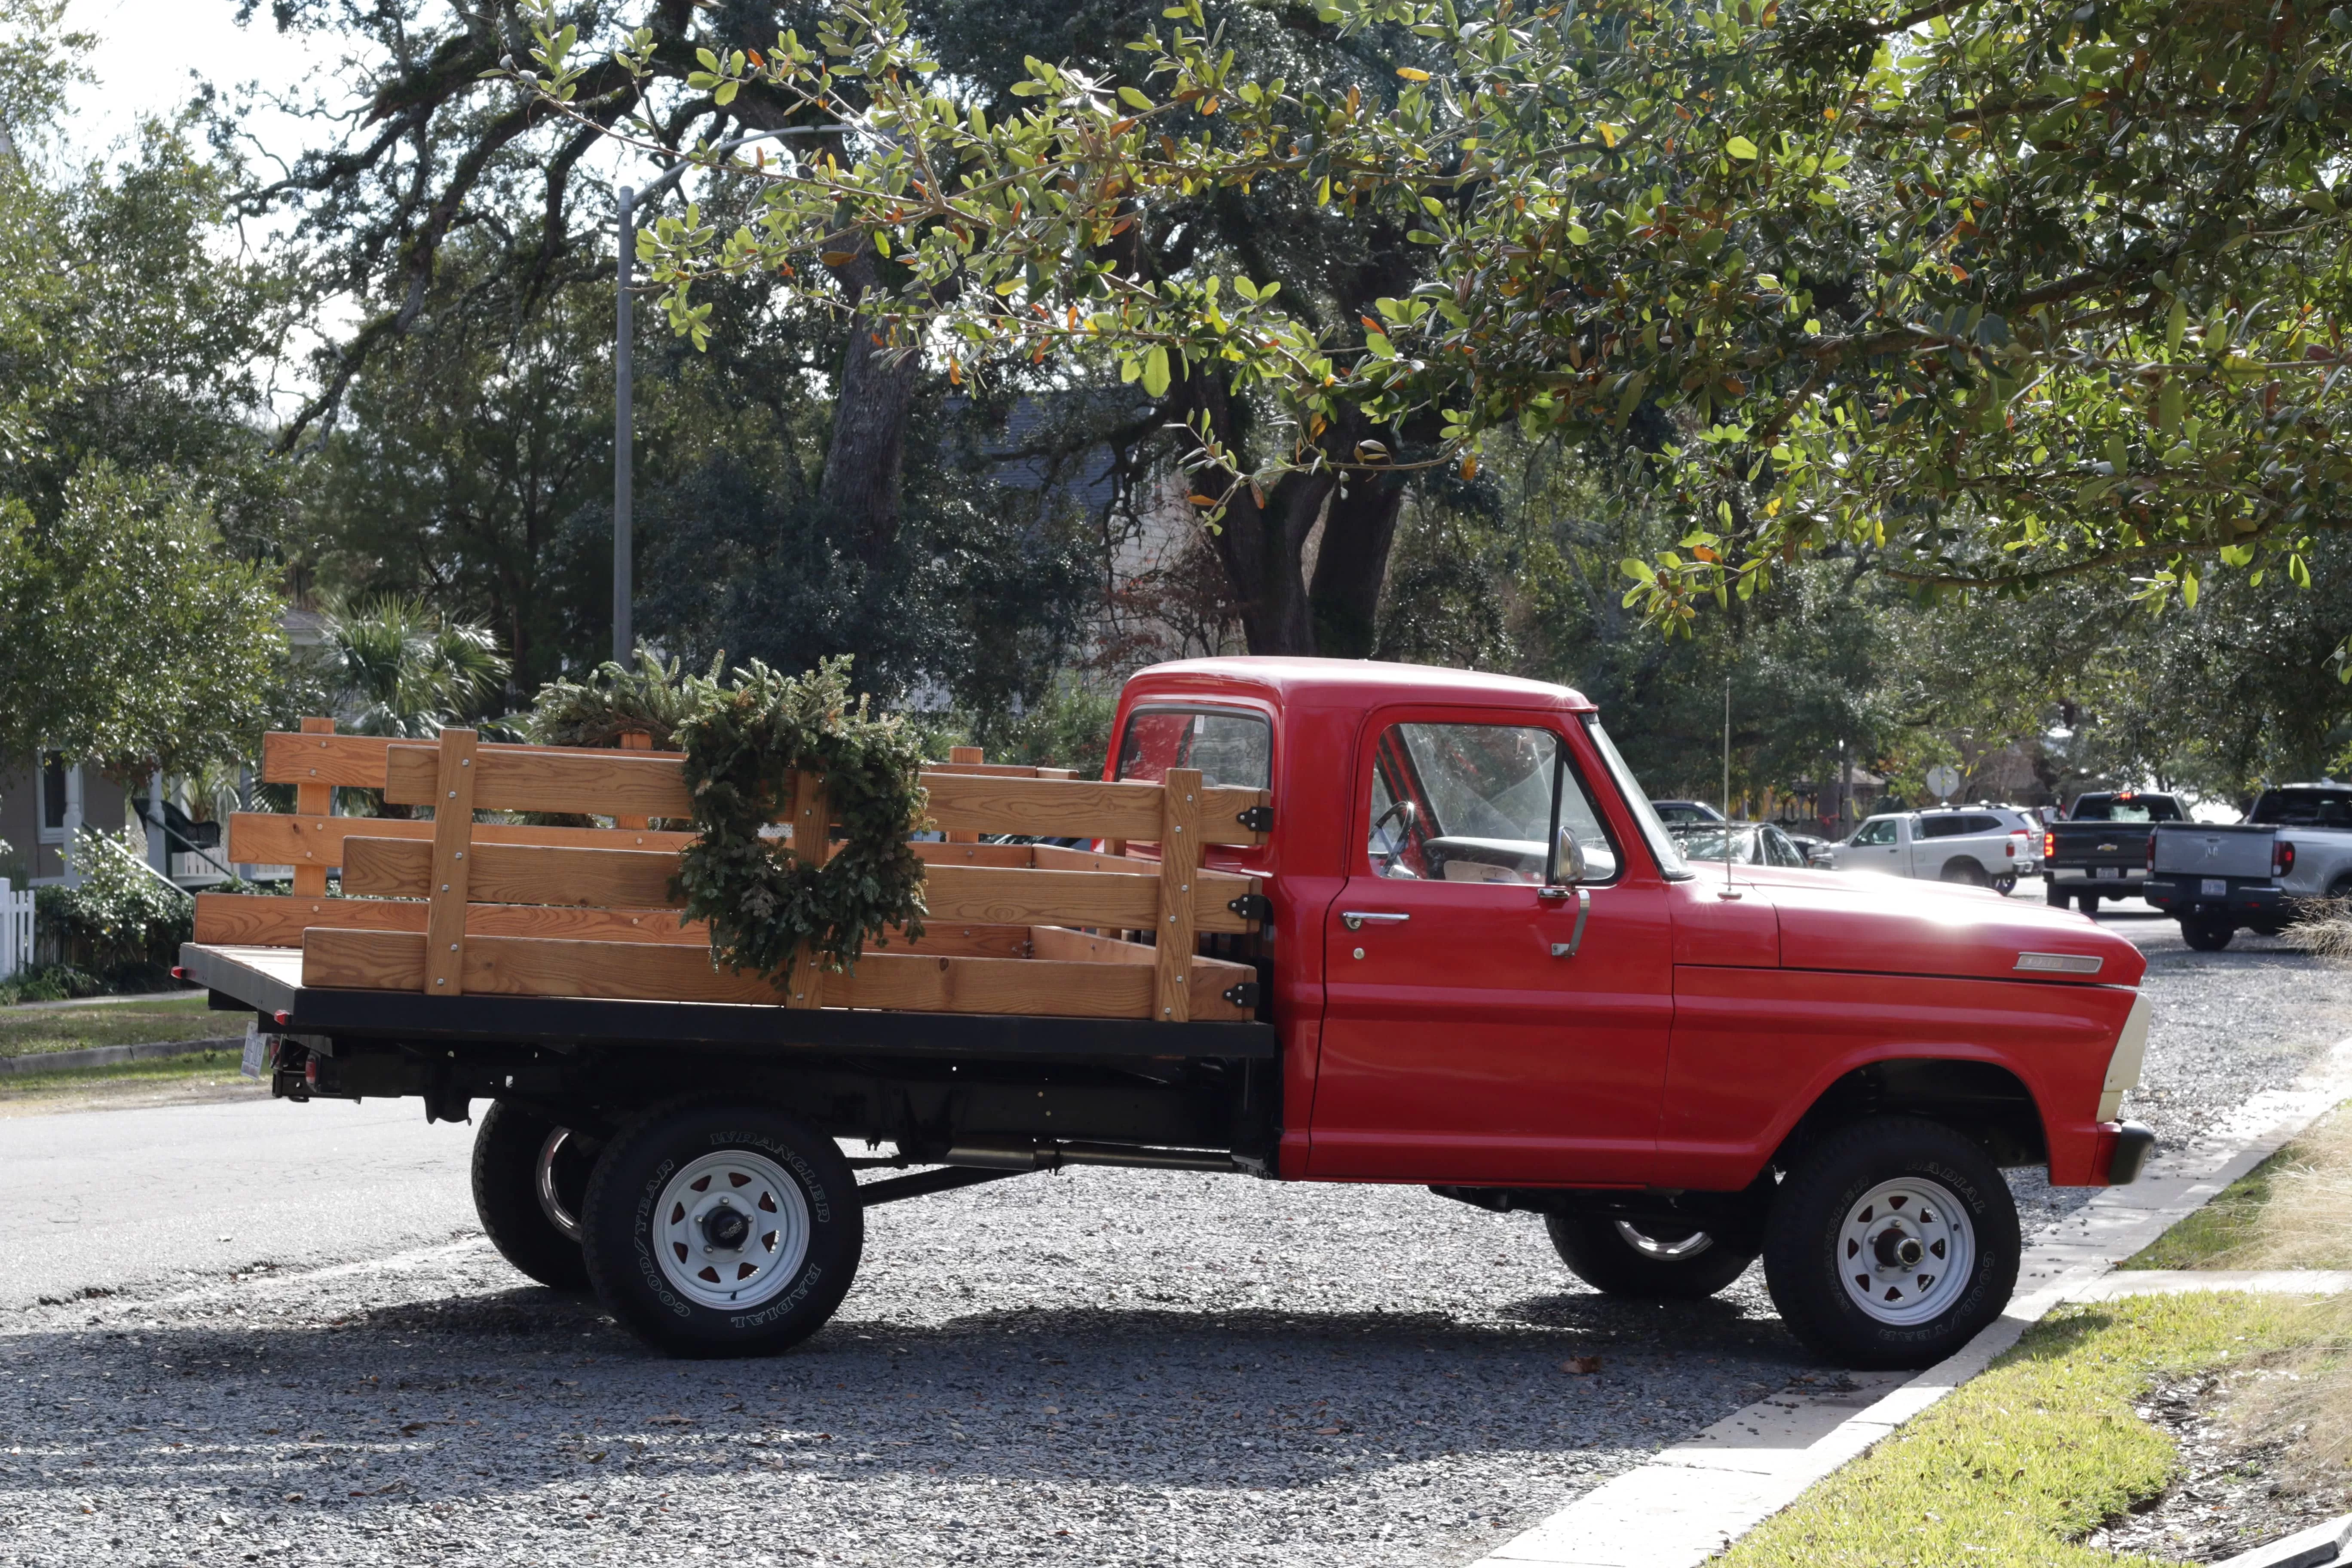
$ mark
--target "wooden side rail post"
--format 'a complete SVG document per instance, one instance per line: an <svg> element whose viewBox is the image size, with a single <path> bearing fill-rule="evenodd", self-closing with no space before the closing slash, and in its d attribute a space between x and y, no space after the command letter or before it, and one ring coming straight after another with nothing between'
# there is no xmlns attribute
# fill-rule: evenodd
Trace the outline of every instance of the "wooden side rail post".
<svg viewBox="0 0 2352 1568"><path fill-rule="evenodd" d="M297 783L297 813L306 816L324 816L332 815L333 786L330 784ZM323 898L327 888L327 868L324 864L296 862L292 870L292 893L298 897ZM306 734L332 734L337 725L331 717L304 717L300 722L300 731Z"/></svg>
<svg viewBox="0 0 2352 1568"><path fill-rule="evenodd" d="M984 749L977 746L951 746L948 756L950 764L981 764L985 763ZM944 835L945 841L953 844L978 844L981 836L974 830L949 830Z"/></svg>
<svg viewBox="0 0 2352 1568"><path fill-rule="evenodd" d="M823 776L806 768L795 770L791 822L793 854L803 862L822 868L832 856L830 805ZM823 980L815 955L805 943L793 955L787 982L785 1005L793 1008L813 1008L822 1004Z"/></svg>
<svg viewBox="0 0 2352 1568"><path fill-rule="evenodd" d="M652 749L652 737L649 732L638 731L624 731L620 738L621 750L649 752ZM614 826L617 829L646 829L650 827L650 817L646 816L624 814L614 817Z"/></svg>
<svg viewBox="0 0 2352 1568"><path fill-rule="evenodd" d="M1191 1007L1188 980L1196 944L1193 885L1198 876L1201 850L1201 799L1203 775L1196 769L1170 769L1165 776L1160 895L1154 1016L1165 1022L1190 1022Z"/></svg>
<svg viewBox="0 0 2352 1568"><path fill-rule="evenodd" d="M440 735L431 879L426 931L425 994L454 996L463 992L465 931L470 868L466 859L471 840L475 791L476 731L446 729Z"/></svg>

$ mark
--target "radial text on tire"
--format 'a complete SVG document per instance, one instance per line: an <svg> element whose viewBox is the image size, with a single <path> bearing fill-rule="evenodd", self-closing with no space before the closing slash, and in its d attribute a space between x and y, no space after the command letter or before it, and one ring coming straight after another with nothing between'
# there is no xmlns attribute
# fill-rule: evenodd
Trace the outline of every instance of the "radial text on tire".
<svg viewBox="0 0 2352 1568"><path fill-rule="evenodd" d="M589 1184L583 1218L583 1248L598 1298L625 1323L661 1350L686 1356L754 1355L779 1352L812 1334L832 1316L851 1285L863 1250L863 1209L853 1175L835 1142L772 1107L698 1100L657 1107L621 1131L601 1155Z"/></svg>
<svg viewBox="0 0 2352 1568"><path fill-rule="evenodd" d="M1713 1295L1738 1278L1756 1255L1699 1228L1633 1224L1604 1215L1570 1214L1547 1215L1546 1226L1556 1252L1572 1273L1594 1289L1608 1294L1669 1299L1697 1299Z"/></svg>
<svg viewBox="0 0 2352 1568"><path fill-rule="evenodd" d="M1810 1347L1835 1363L1860 1368L1918 1367L1933 1363L1956 1351L2000 1313L2013 1289L2020 1260L2020 1230L2013 1199L1999 1169L1978 1145L1947 1126L1921 1119L1888 1115L1858 1122L1825 1137L1798 1162L1775 1195L1764 1251L1769 1289L1785 1323Z"/></svg>
<svg viewBox="0 0 2352 1568"><path fill-rule="evenodd" d="M593 1157L566 1130L541 1113L506 1101L496 1101L483 1115L472 1153L471 1180L478 1217L496 1248L513 1267L542 1284L562 1291L585 1291L590 1284L577 1236L565 1228L583 1197Z"/></svg>

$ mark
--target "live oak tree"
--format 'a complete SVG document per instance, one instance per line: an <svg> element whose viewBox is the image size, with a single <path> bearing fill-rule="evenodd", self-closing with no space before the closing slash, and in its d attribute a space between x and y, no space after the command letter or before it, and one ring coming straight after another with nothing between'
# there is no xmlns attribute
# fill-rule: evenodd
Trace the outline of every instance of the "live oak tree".
<svg viewBox="0 0 2352 1568"><path fill-rule="evenodd" d="M1660 423L1649 478L1685 531L1675 547L1625 563L1636 601L1671 627L1706 599L1749 595L1801 553L1837 544L1898 579L1942 588L2023 590L2078 574L2137 574L2141 594L2194 599L2216 564L2305 583L2311 539L2344 524L2345 218L2329 187L2346 153L2352 13L2312 0L2013 5L1979 0L1730 0L1721 8L1439 0L1332 0L1318 19L1349 37L1401 29L1419 49L1392 103L1288 80L1227 46L1194 0L1135 43L1150 89L1030 58L1018 114L990 116L936 63L899 0L872 0L754 47L710 38L686 85L721 104L757 95L778 119L837 129L758 158L766 210L727 233L693 213L666 218L642 245L680 331L706 332L695 289L716 273L764 272L861 320L877 370L952 342L963 373L1057 359L1080 377L1111 365L1151 396L1199 381L1188 460L1204 513L1226 518L1301 475L1351 492L1415 470L1473 466L1500 428L1620 436L1653 410ZM1423 248L1419 282L1339 321L1242 268L1161 276L1132 263L1120 241L1171 205L1280 185ZM593 133L652 138L633 100L678 40L643 29L620 51L593 55L551 2L537 10L521 100ZM1267 440L1231 441L1209 405L1256 398Z"/></svg>

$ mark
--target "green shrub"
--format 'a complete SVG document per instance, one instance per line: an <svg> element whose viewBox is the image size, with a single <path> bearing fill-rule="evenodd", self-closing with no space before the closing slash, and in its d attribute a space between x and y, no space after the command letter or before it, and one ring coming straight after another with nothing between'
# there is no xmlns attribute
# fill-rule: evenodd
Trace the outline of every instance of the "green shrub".
<svg viewBox="0 0 2352 1568"><path fill-rule="evenodd" d="M72 970L98 974L118 988L159 989L171 984L167 973L181 943L192 940L193 899L146 870L144 835L132 827L113 837L86 827L75 847L73 860L82 876L79 885L42 887L36 893L36 921L39 943Z"/></svg>

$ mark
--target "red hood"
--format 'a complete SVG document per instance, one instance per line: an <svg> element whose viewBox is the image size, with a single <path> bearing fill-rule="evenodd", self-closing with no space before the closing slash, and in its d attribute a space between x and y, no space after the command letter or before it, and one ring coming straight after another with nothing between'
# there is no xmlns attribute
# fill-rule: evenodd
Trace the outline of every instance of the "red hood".
<svg viewBox="0 0 2352 1568"><path fill-rule="evenodd" d="M2137 984L2146 970L2146 959L2133 944L2081 915L1967 887L1876 876L1748 866L1737 868L1736 880L1769 900L1777 913L1781 968L2123 985ZM2036 967L2066 959L2100 961L2095 971Z"/></svg>

